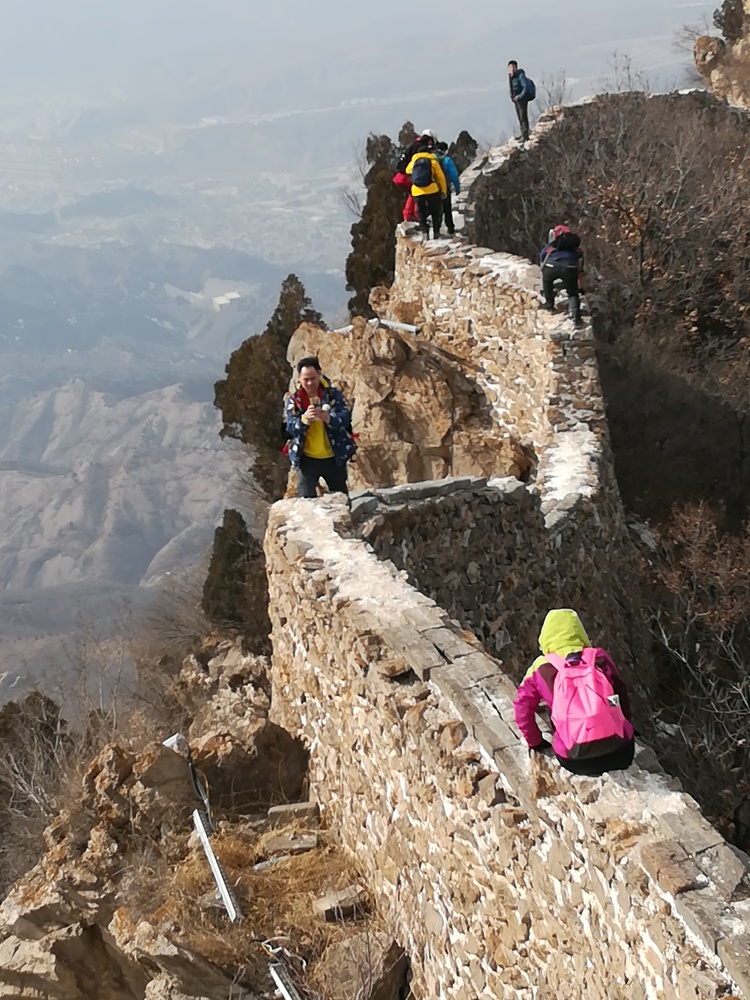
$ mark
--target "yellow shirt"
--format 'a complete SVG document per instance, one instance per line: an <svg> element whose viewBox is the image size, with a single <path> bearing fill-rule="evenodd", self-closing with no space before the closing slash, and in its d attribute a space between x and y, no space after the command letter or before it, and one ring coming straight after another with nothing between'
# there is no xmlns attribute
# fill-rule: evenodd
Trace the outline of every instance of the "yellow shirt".
<svg viewBox="0 0 750 1000"><path fill-rule="evenodd" d="M322 421L318 420L308 425L303 448L303 454L308 457L316 459L321 459L332 458L334 454L330 443L326 429L326 424Z"/></svg>

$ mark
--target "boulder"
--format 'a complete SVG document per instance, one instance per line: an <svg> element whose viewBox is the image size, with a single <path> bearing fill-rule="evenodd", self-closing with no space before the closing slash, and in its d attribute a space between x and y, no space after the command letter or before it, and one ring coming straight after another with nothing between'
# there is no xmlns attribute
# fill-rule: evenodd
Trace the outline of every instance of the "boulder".
<svg viewBox="0 0 750 1000"><path fill-rule="evenodd" d="M328 946L316 968L316 979L322 984L321 995L330 1000L350 1000L354 997L364 1000L400 1000L407 982L408 962L403 949L387 934L377 931L367 931Z"/></svg>
<svg viewBox="0 0 750 1000"><path fill-rule="evenodd" d="M343 391L348 401L354 403L353 426L358 436L358 453L350 468L350 485L352 489L397 485L458 475L525 475L530 467L529 458L519 443L502 437L491 415L491 404L473 372L459 359L422 340L415 334L355 318L348 333L335 333L306 323L299 327L290 341L288 357L291 363L303 355L318 354L325 371Z"/></svg>
<svg viewBox="0 0 750 1000"><path fill-rule="evenodd" d="M248 727L243 741L227 733L212 733L191 743L195 766L206 776L211 801L214 806L241 811L264 807L283 801L295 801L300 799L307 771L308 755L303 746L281 727L262 718Z"/></svg>

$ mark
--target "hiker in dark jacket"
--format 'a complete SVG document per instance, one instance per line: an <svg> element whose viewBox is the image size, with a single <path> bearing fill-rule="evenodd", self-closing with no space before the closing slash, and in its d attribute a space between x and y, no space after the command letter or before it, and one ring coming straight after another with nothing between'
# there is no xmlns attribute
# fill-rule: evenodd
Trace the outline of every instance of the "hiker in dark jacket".
<svg viewBox="0 0 750 1000"><path fill-rule="evenodd" d="M291 463L297 472L298 497L316 498L319 479L323 478L330 492L347 493L347 464L357 450L351 431L351 413L340 390L332 386L330 380L322 374L318 358L311 356L299 361L296 367L299 379L296 391L288 396L285 406L286 430L290 440L286 450Z"/></svg>
<svg viewBox="0 0 750 1000"><path fill-rule="evenodd" d="M540 251L540 263L545 304L544 308L551 312L555 312L555 300L556 294L554 284L556 280L561 280L568 295L568 314L577 327L582 325L580 295L583 291L583 251L580 245L580 237L574 233L565 225L557 225L549 232L549 241Z"/></svg>
<svg viewBox="0 0 750 1000"><path fill-rule="evenodd" d="M515 108L521 131L521 140L525 142L529 140L530 129L528 115L528 105L530 98L530 90L528 80L523 69L519 68L517 61L511 60L508 64L508 69L510 96Z"/></svg>
<svg viewBox="0 0 750 1000"><path fill-rule="evenodd" d="M447 193L443 198L443 216L448 234L453 235L455 230L452 212L452 190L458 195L460 191L460 182L458 172L454 162L448 154L448 144L444 142L438 142L436 146L436 153L446 180Z"/></svg>

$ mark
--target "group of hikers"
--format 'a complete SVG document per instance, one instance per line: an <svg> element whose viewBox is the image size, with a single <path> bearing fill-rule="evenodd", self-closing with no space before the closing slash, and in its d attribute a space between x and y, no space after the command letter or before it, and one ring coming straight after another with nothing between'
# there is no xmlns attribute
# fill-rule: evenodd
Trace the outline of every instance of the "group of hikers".
<svg viewBox="0 0 750 1000"><path fill-rule="evenodd" d="M599 775L607 771L626 768L633 762L635 744L627 690L612 659L604 649L593 646L575 610L554 608L546 616L539 637L540 652L519 686L514 706L516 724L531 752L553 752L563 767L578 775ZM348 495L347 468L357 449L350 409L342 393L323 373L317 356L306 356L296 364L296 387L286 396L283 429L287 440L284 448L295 471L298 497L315 498L321 478L330 492ZM453 234L452 194L460 192L459 174L444 142L438 142L435 130L425 128L401 154L394 181L408 191L403 213L404 220L417 222L426 238L431 224L434 237L438 237L444 220L448 234ZM580 296L583 291L583 252L580 239L565 223L552 227L539 257L545 309L555 311L556 282L560 281L568 296L568 315L579 326L581 322ZM508 66L510 90L524 142L529 138L528 103L535 98L535 86L514 60ZM551 743L543 734L536 717L543 708L551 725Z"/></svg>
<svg viewBox="0 0 750 1000"><path fill-rule="evenodd" d="M402 152L396 165L393 182L407 193L401 217L407 222L417 221L423 239L429 239L431 226L434 239L440 238L443 221L448 235L455 234L452 196L460 194L460 180L457 168L449 153L448 144L437 140L436 132L429 128L422 130ZM584 257L580 238L566 224L559 224L550 229L547 241L540 253L539 261L542 273L544 309L555 312L556 282L560 282L568 295L568 316L578 326L582 326L581 303ZM528 105L536 96L536 86L514 59L508 62L509 91L519 121L521 142L528 141L530 133Z"/></svg>
<svg viewBox="0 0 750 1000"><path fill-rule="evenodd" d="M404 221L417 221L424 237L429 238L430 221L432 225L434 238L439 238L443 220L448 234L453 235L455 231L452 212L452 194L460 194L460 181L455 163L449 155L447 142L438 142L434 129L424 129L402 153L397 164L393 182L407 192L402 215Z"/></svg>

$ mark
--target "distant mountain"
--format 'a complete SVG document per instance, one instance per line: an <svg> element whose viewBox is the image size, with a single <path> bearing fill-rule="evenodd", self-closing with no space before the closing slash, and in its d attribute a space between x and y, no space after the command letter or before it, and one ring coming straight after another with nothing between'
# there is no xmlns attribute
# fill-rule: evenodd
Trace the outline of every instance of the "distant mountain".
<svg viewBox="0 0 750 1000"><path fill-rule="evenodd" d="M128 396L95 391L80 379L58 388L14 399L12 406L3 406L5 395L0 396L0 520L4 526L0 548L0 586L9 590L59 587L74 583L144 585L177 566L188 564L207 548L214 524L221 514L234 467L228 447L218 440L218 415L208 400L210 385L206 379L204 401L192 400L178 384Z"/></svg>

